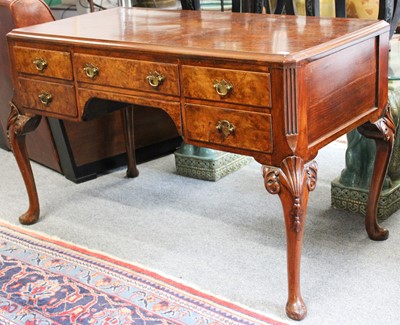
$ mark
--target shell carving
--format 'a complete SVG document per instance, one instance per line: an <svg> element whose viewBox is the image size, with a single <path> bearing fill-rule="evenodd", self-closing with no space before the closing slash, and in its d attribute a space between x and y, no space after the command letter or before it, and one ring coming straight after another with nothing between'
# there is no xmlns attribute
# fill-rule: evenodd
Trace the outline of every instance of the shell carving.
<svg viewBox="0 0 400 325"><path fill-rule="evenodd" d="M314 161L305 166L302 159L298 157L292 156L285 159L282 163L280 169L275 167L264 166L263 170L264 182L267 191L272 194L280 194L282 187L285 187L290 193L293 199L292 208L290 212L291 218L293 222L292 229L296 232L300 232L302 228L302 222L304 211L303 211L301 199L305 185L308 191L314 190L316 186L317 176L317 163Z"/></svg>

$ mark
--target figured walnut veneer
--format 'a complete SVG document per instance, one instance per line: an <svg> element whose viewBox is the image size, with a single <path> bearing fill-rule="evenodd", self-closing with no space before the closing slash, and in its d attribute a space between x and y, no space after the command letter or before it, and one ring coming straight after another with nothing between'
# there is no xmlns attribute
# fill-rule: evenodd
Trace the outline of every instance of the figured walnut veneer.
<svg viewBox="0 0 400 325"><path fill-rule="evenodd" d="M16 46L14 50L17 54L15 57L15 65L16 69L22 73L55 78L60 79L69 80L73 80L71 57L69 51L58 51L37 49L28 47L20 47ZM33 62L32 58L37 59L46 58L47 64L43 71L39 71L36 66ZM60 69L61 66L64 69Z"/></svg>
<svg viewBox="0 0 400 325"><path fill-rule="evenodd" d="M100 113L92 103L102 99L110 101L115 109L122 108L120 102L163 109L171 118L187 143L252 156L263 165L263 173L266 189L280 197L284 211L287 239L289 297L286 309L288 316L298 320L305 317L307 310L300 293L300 261L309 192L316 188L317 168L313 160L319 149L357 126L367 136L375 139L378 149L374 176L372 181L366 223L367 234L374 240L385 240L389 233L376 222L376 206L393 144L394 133L388 100L388 69L389 25L381 21L187 11L162 11L132 8L117 8L106 11L15 30L8 35L18 109L14 106L9 122L10 139L29 194L30 208L21 218L22 223L35 223L39 216L39 207L34 180L24 148L24 137L19 124L34 125L35 116L50 116L78 122ZM122 110L126 143L133 147L133 111L124 105ZM38 72L33 63L37 58L46 60L47 68ZM131 155L128 176L137 176L138 172ZM51 94L51 100L37 98L43 92Z"/></svg>

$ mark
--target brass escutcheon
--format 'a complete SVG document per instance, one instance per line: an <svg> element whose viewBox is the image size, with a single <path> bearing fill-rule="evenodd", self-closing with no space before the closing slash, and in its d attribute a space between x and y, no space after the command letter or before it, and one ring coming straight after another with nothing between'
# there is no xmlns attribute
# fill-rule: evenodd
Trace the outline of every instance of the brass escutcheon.
<svg viewBox="0 0 400 325"><path fill-rule="evenodd" d="M47 61L43 58L36 58L33 62L33 63L38 71L43 72L44 72L47 67Z"/></svg>
<svg viewBox="0 0 400 325"><path fill-rule="evenodd" d="M150 86L154 88L158 88L163 82L165 79L164 75L163 75L156 71L152 72L149 72L149 73L146 78L147 79Z"/></svg>
<svg viewBox="0 0 400 325"><path fill-rule="evenodd" d="M235 132L235 127L232 123L227 120L219 120L217 123L216 128L218 131L219 132L223 134L224 139Z"/></svg>
<svg viewBox="0 0 400 325"><path fill-rule="evenodd" d="M99 75L99 68L94 65L95 64L90 63L86 63L83 69L84 69L86 76L92 79L93 79Z"/></svg>
<svg viewBox="0 0 400 325"><path fill-rule="evenodd" d="M46 92L44 92L38 95L40 102L46 106L47 106L51 103L52 99L52 95Z"/></svg>
<svg viewBox="0 0 400 325"><path fill-rule="evenodd" d="M214 85L213 85L218 95L223 96L227 96L233 89L233 84L223 79L221 81L215 80Z"/></svg>

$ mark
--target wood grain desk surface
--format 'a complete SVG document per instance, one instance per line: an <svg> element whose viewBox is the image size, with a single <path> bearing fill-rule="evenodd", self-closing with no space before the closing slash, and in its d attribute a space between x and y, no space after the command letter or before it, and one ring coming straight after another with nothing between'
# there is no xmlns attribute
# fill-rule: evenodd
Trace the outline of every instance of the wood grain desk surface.
<svg viewBox="0 0 400 325"><path fill-rule="evenodd" d="M195 54L227 58L231 57L236 58L275 62L297 61L310 56L310 52L321 53L337 48L363 34L379 33L383 29L387 28L387 24L383 21L352 19L335 19L299 16L265 15L195 11L152 10L139 8L116 8L92 14L84 15L12 31L13 37L37 37L43 40L47 38L59 43L89 43L98 42L98 46L126 48L180 54Z"/></svg>

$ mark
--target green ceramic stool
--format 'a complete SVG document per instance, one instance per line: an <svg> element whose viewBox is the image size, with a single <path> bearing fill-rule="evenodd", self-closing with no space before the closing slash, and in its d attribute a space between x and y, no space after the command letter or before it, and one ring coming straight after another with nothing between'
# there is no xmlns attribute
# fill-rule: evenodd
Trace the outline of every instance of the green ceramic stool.
<svg viewBox="0 0 400 325"><path fill-rule="evenodd" d="M346 152L346 165L340 176L331 183L331 201L333 207L355 212L359 212L365 215L366 204L368 199L368 191L374 165L375 157L375 145L373 140L365 138L355 130L347 134L348 146ZM400 38L393 37L391 44L391 51L389 57L389 99L392 109L392 114L396 127L396 137L393 152L388 170L378 205L378 218L384 220L400 208L400 137L398 132L399 126L400 90Z"/></svg>

